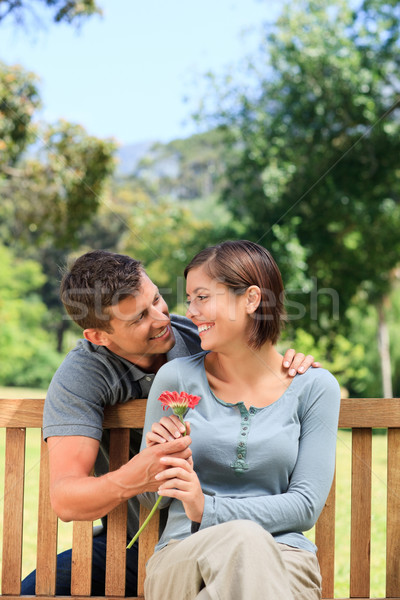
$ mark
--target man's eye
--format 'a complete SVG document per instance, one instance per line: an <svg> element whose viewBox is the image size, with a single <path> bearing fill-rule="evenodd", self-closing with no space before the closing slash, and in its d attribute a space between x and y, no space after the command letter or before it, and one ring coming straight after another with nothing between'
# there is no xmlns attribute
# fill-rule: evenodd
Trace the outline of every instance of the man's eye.
<svg viewBox="0 0 400 600"><path fill-rule="evenodd" d="M134 325L141 321L144 317L144 313L143 312L140 316L135 319L135 321L133 321L132 320L131 325Z"/></svg>
<svg viewBox="0 0 400 600"><path fill-rule="evenodd" d="M200 295L196 298L201 301L207 299L208 296Z"/></svg>

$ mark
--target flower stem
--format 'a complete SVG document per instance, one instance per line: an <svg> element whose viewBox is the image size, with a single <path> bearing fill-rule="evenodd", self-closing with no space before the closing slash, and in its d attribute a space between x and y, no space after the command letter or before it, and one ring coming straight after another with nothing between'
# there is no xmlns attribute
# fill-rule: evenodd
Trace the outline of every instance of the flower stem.
<svg viewBox="0 0 400 600"><path fill-rule="evenodd" d="M148 516L138 531L129 543L126 548L126 549L130 549L135 542L138 538L141 533L147 525L150 520L157 509L162 497L161 495L160 495L151 510ZM185 423L182 416L178 415L179 418L183 425L185 425ZM185 431L182 435L182 436L186 436L186 425L185 427Z"/></svg>
<svg viewBox="0 0 400 600"><path fill-rule="evenodd" d="M163 496L159 496L159 497L152 508L151 511L138 531L127 546L127 549L130 549L135 542L138 538L141 533L147 525L150 520L157 509L158 506Z"/></svg>

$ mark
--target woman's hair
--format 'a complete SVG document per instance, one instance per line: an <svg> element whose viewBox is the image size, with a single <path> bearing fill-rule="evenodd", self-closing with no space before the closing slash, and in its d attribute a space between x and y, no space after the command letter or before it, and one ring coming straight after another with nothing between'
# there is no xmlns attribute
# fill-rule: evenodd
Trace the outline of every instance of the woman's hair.
<svg viewBox="0 0 400 600"><path fill-rule="evenodd" d="M60 297L68 314L82 329L97 328L107 332L113 331L110 321L110 308L126 298L139 293L144 272L143 268L140 262L128 256L101 250L94 250L83 255L76 260L70 269L63 277L60 289Z"/></svg>
<svg viewBox="0 0 400 600"><path fill-rule="evenodd" d="M244 294L249 287L253 285L258 286L261 291L261 301L256 311L252 315L253 321L249 335L249 346L258 349L268 340L273 344L277 342L286 315L284 307L284 291L281 275L278 267L272 256L264 247L247 240L227 241L205 249L198 253L185 268L184 274L186 279L190 270L204 265L208 275L226 286L234 293L239 295Z"/></svg>

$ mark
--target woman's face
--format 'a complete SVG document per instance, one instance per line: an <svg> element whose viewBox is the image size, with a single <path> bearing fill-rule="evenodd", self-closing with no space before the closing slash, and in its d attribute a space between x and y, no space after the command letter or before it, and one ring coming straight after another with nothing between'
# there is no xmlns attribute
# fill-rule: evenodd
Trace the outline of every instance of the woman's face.
<svg viewBox="0 0 400 600"><path fill-rule="evenodd" d="M227 287L209 276L202 265L189 271L186 285L188 308L186 314L198 328L203 350L221 351L234 349L243 343L247 345L249 321L249 316L246 310L246 295L236 295Z"/></svg>

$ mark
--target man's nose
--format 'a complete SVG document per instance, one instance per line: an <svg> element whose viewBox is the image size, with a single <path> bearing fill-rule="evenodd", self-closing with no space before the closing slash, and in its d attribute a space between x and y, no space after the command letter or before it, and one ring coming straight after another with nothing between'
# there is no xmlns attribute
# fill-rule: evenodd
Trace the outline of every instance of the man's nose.
<svg viewBox="0 0 400 600"><path fill-rule="evenodd" d="M151 316L153 321L160 323L166 323L170 321L169 316L164 313L162 309L152 305L150 314Z"/></svg>

